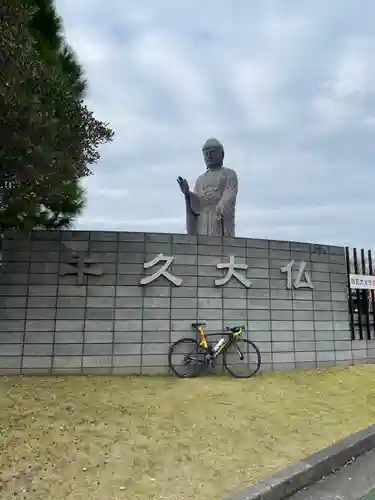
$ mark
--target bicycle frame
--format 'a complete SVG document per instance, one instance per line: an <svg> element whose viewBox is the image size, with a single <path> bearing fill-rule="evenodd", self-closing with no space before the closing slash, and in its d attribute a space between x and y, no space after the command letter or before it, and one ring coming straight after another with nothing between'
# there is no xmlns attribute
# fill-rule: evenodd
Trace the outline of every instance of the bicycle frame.
<svg viewBox="0 0 375 500"><path fill-rule="evenodd" d="M215 353L210 352L212 358L215 358L227 348L236 338L241 336L245 332L242 326L238 332L232 333L234 332L229 331L229 333L223 344L220 347ZM210 345L207 340L207 337L202 327L203 326L199 326L198 330L200 334L201 338L199 345L204 348L208 350L212 350ZM242 354L237 346L237 348L242 356Z"/></svg>
<svg viewBox="0 0 375 500"><path fill-rule="evenodd" d="M198 329L199 332L201 336L200 346L204 347L204 348L208 349L208 345L207 338L203 329L201 325Z"/></svg>

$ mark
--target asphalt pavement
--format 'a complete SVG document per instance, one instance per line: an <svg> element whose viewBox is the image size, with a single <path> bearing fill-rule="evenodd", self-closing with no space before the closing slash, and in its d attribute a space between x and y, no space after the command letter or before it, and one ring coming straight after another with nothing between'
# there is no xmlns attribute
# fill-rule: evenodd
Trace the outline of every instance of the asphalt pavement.
<svg viewBox="0 0 375 500"><path fill-rule="evenodd" d="M317 483L291 496L289 500L375 500L375 449L359 457L357 460L336 472L324 478Z"/></svg>

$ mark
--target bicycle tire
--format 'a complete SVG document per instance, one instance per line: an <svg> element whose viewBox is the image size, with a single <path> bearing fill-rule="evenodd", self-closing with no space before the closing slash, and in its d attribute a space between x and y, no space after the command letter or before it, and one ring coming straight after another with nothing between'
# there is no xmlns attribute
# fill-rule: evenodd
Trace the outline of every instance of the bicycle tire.
<svg viewBox="0 0 375 500"><path fill-rule="evenodd" d="M250 347L250 345L256 355L256 359L255 368L249 375L238 375L234 373L234 372L228 365L227 357L229 348L237 342L233 341L223 353L223 363L225 368L230 375L236 378L250 378L255 375L259 371L261 364L261 355L259 350L257 346L251 341L247 339L242 338L241 341L246 344Z"/></svg>
<svg viewBox="0 0 375 500"><path fill-rule="evenodd" d="M200 374L198 370L192 375L181 375L176 368L172 360L172 356L177 347L183 344L183 343L187 343L194 344L197 348L202 350L202 353L207 351L201 347L199 342L195 339L191 338L183 338L178 340L171 345L169 349L168 356L168 364L169 368L174 374L180 378L197 378Z"/></svg>

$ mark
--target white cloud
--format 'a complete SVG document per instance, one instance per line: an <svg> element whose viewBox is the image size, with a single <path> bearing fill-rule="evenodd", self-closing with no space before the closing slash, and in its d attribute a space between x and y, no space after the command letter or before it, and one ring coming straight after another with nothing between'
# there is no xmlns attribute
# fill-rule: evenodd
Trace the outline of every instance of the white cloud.
<svg viewBox="0 0 375 500"><path fill-rule="evenodd" d="M115 142L103 147L101 161L93 167L95 175L85 182L89 196L87 208L77 227L98 229L185 232L184 202L175 180L178 175L185 175L192 184L203 168L201 146L208 137L215 136L225 145L227 165L237 170L240 182L237 217L237 236L278 238L327 243L373 246L375 238L369 228L373 226L375 172L372 163L375 153L373 134L374 128L375 38L373 34L374 3L369 0L358 3L316 0L256 0L252 2L217 0L193 0L183 4L169 0L128 2L91 0L89 9L81 1L57 0L57 7L64 20L66 35L84 65L90 86L88 105L101 120L109 120L116 132Z"/></svg>
<svg viewBox="0 0 375 500"><path fill-rule="evenodd" d="M375 39L367 37L355 37L348 40L346 44L347 46L338 62L335 72L334 79L332 86L332 93L338 98L344 98L351 97L362 98L374 88L374 67L372 62L375 46Z"/></svg>
<svg viewBox="0 0 375 500"><path fill-rule="evenodd" d="M345 129L349 121L353 122L358 120L367 123L369 118L367 114L368 110L363 105L374 95L375 73L375 66L373 62L373 55L375 47L375 38L348 34L347 38L342 41L342 47L328 72L328 79L322 84L320 94L316 96L313 102L313 108L328 133L333 131L329 129Z"/></svg>

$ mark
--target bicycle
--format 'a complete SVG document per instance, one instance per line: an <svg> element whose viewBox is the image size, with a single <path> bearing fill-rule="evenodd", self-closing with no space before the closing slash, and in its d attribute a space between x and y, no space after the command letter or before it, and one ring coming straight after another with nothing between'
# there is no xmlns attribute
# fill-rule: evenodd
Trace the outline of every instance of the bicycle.
<svg viewBox="0 0 375 500"><path fill-rule="evenodd" d="M201 322L190 325L200 334L200 340L189 338L182 338L172 344L169 349L168 358L169 369L176 375L181 378L193 378L199 376L205 368L212 372L216 365L216 360L221 353L223 357L223 364L228 373L236 378L249 378L255 375L259 370L261 363L261 356L259 350L255 344L249 340L243 337L245 330L245 326L241 325L232 327L226 327L227 335L220 338L220 340L213 346L206 337L218 334L206 334L202 328L207 324ZM242 363L242 369L249 369L249 371L236 373L230 363L230 358L232 349ZM172 359L179 347L183 347L183 358L178 360L181 363L177 364ZM184 374L180 373L178 367L188 367L191 371ZM241 349L239 344L242 342L245 348ZM245 359L244 351L247 351L248 357Z"/></svg>

